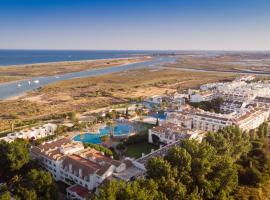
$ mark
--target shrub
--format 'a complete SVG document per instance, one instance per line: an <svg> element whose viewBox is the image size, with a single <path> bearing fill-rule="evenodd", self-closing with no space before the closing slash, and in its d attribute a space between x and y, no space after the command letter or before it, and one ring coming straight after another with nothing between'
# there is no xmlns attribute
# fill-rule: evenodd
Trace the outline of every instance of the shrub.
<svg viewBox="0 0 270 200"><path fill-rule="evenodd" d="M147 142L148 140L148 134L137 134L132 136L131 136L125 141L125 145L129 145L134 144Z"/></svg>
<svg viewBox="0 0 270 200"><path fill-rule="evenodd" d="M102 152L107 156L113 156L113 152L111 150L100 145L88 143L83 144L85 145L83 146L88 147L98 150L96 151L100 151Z"/></svg>

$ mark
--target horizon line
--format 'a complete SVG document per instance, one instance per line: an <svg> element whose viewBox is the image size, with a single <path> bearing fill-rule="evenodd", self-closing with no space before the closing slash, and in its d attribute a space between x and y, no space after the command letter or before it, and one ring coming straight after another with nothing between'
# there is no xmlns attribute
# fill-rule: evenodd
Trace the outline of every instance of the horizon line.
<svg viewBox="0 0 270 200"><path fill-rule="evenodd" d="M218 52L216 51L223 52L270 52L270 48L269 50L254 50L246 49L248 50L240 49L231 49L233 50L227 49L187 49L75 49L60 49L62 48L56 49L51 48L53 49L43 48L45 49L37 48L0 48L0 50L26 50L39 51L37 50L44 51L179 51L183 52L184 51L189 52L200 51L204 52L209 51L213 51Z"/></svg>

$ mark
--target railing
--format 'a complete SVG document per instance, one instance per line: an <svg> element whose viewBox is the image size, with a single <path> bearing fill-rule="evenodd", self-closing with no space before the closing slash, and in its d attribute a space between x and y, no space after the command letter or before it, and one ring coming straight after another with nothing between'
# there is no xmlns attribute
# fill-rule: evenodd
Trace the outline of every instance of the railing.
<svg viewBox="0 0 270 200"><path fill-rule="evenodd" d="M169 150L174 147L176 146L180 146L181 142L181 140L177 141L173 143L167 145L160 148L159 149L139 158L136 160L134 161L141 163L145 165L148 161L150 159L153 157L163 157L168 151Z"/></svg>

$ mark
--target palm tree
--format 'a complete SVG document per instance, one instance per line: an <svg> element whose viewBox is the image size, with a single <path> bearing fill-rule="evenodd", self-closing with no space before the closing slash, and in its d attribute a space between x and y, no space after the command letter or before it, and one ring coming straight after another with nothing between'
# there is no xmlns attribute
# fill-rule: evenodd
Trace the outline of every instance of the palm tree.
<svg viewBox="0 0 270 200"><path fill-rule="evenodd" d="M84 134L80 134L80 141L83 141L84 139Z"/></svg>
<svg viewBox="0 0 270 200"><path fill-rule="evenodd" d="M104 143L108 141L109 141L109 137L106 135L101 137L101 141Z"/></svg>
<svg viewBox="0 0 270 200"><path fill-rule="evenodd" d="M128 107L126 107L125 117L128 118L129 112Z"/></svg>
<svg viewBox="0 0 270 200"><path fill-rule="evenodd" d="M14 123L16 122L12 121L11 122L11 132L14 132Z"/></svg>
<svg viewBox="0 0 270 200"><path fill-rule="evenodd" d="M156 121L156 126L159 126L159 118L157 116Z"/></svg>
<svg viewBox="0 0 270 200"><path fill-rule="evenodd" d="M112 138L114 134L114 130L115 122L114 121L108 121L106 125L110 128L110 135Z"/></svg>
<svg viewBox="0 0 270 200"><path fill-rule="evenodd" d="M154 112L157 112L158 110L157 106L155 104L152 108L153 113Z"/></svg>
<svg viewBox="0 0 270 200"><path fill-rule="evenodd" d="M14 132L14 127L17 121L18 120L9 120L10 130L12 132Z"/></svg>

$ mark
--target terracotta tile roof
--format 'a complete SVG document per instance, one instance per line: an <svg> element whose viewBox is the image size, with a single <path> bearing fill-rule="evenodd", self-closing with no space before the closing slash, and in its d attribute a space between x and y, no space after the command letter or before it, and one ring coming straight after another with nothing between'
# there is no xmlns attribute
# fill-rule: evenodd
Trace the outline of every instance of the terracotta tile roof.
<svg viewBox="0 0 270 200"><path fill-rule="evenodd" d="M68 171L70 163L72 166L72 172L79 176L79 171L81 168L82 172L82 178L87 177L90 175L88 174L93 174L95 173L101 176L113 165L109 162L102 162L103 160L100 162L95 162L86 158L80 157L82 156L77 155L73 154L75 155L71 155L64 158L62 167L67 169Z"/></svg>
<svg viewBox="0 0 270 200"><path fill-rule="evenodd" d="M257 97L256 96L255 101L262 103L270 103L270 98L266 97Z"/></svg>
<svg viewBox="0 0 270 200"><path fill-rule="evenodd" d="M124 160L125 165L126 163L126 168L128 168L134 165L132 163L130 160Z"/></svg>
<svg viewBox="0 0 270 200"><path fill-rule="evenodd" d="M61 146L65 144L67 144L71 142L71 140L67 138L63 138L55 141L49 142L48 142L38 145L37 147L44 150L45 151L49 149L53 149L53 148Z"/></svg>
<svg viewBox="0 0 270 200"><path fill-rule="evenodd" d="M231 119L227 118L221 116L208 114L206 113L196 113L197 116L205 117L208 118L220 120L224 121L228 121Z"/></svg>
<svg viewBox="0 0 270 200"><path fill-rule="evenodd" d="M153 128L152 127L152 131L156 132L157 133L163 133L169 130L169 131L174 132L180 132L187 129L185 129L185 128L172 123L166 122L168 123L162 123L162 125L161 126L157 126Z"/></svg>
<svg viewBox="0 0 270 200"><path fill-rule="evenodd" d="M101 166L101 167L97 172L98 175L101 176L109 169L112 165L108 163L105 163L105 164Z"/></svg>
<svg viewBox="0 0 270 200"><path fill-rule="evenodd" d="M72 172L75 173L79 174L79 171L81 168L82 172L82 177L87 177L90 175L88 174L93 174L97 172L100 168L101 166L98 164L94 162L81 157L77 155L69 155L64 158L62 166L63 168L67 168L68 171L70 163L72 166Z"/></svg>
<svg viewBox="0 0 270 200"><path fill-rule="evenodd" d="M117 167L123 163L106 156L101 152L91 148L82 149L83 147L81 143L73 142L71 140L63 138L59 140L32 147L30 152L39 156L43 156L48 158L52 160L62 160L62 168L68 171L71 164L72 168L72 173L79 177L79 173L81 172L81 178L87 177L91 174L95 174L102 175L113 165ZM77 151L69 151L73 148ZM66 151L72 153L65 153Z"/></svg>
<svg viewBox="0 0 270 200"><path fill-rule="evenodd" d="M90 192L89 190L84 187L81 186L77 184L75 185L73 185L66 189L68 190L75 193L79 196L85 198L89 196Z"/></svg>
<svg viewBox="0 0 270 200"><path fill-rule="evenodd" d="M255 108L255 109L250 110L243 115L239 117L236 119L235 118L235 122L239 122L238 123L249 118L249 117L253 116L255 117L262 114L265 110L259 108Z"/></svg>
<svg viewBox="0 0 270 200"><path fill-rule="evenodd" d="M96 150L91 148L88 148L80 152L80 156L87 158L85 159L90 158L94 158L98 163L100 162L104 162L117 166L117 167L121 165L121 162L113 159L109 157L104 155L100 152Z"/></svg>
<svg viewBox="0 0 270 200"><path fill-rule="evenodd" d="M37 155L41 155L48 158L52 160L56 160L63 159L63 155L64 156L60 151L59 147L60 147L63 145L65 145L71 142L71 140L66 138L61 138L63 139L55 140L57 141L48 142L41 144L37 146L35 146L31 148L31 152Z"/></svg>
<svg viewBox="0 0 270 200"><path fill-rule="evenodd" d="M205 97L213 95L213 92L211 91L205 91L207 92L202 92L200 95Z"/></svg>

